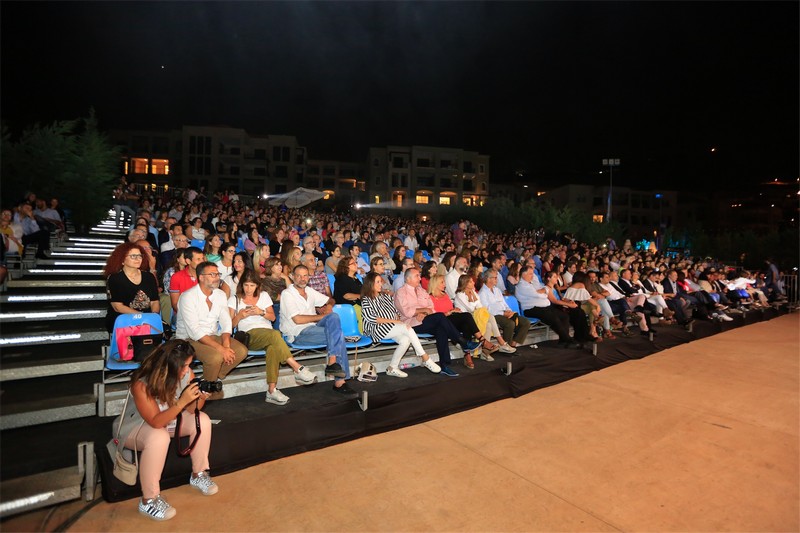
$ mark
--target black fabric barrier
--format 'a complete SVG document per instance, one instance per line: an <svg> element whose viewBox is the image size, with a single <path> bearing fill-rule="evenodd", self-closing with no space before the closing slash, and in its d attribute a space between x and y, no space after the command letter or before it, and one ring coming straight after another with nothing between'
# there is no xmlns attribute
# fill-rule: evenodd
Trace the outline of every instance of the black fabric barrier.
<svg viewBox="0 0 800 533"><path fill-rule="evenodd" d="M653 341L642 335L598 343L596 356L592 354L590 343L580 350L559 348L554 341L540 343L539 348L521 347L516 357L495 353L495 362L475 361L476 369L470 370L457 363L452 368L461 374L457 379L432 374L424 368L411 368L407 379L390 378L381 373L376 383L362 383L352 380L349 385L357 391L368 390L368 411L362 411L356 399L342 397L331 391L332 383L328 381L309 386L285 389L292 401L281 407L264 403L263 393L208 403L206 411L212 419L221 421L214 425L210 459L213 475L226 473L283 457L427 421L510 397L515 397L629 360L640 359L663 350L744 325L775 317L782 313L768 310L734 316L733 322L695 321L691 332L681 326L655 326L658 332ZM112 464L103 440L96 443L104 499L113 502L140 496L139 488L126 486L113 477ZM163 489L187 484L191 470L190 459L178 457L171 447L161 483ZM110 435L112 418L101 420ZM513 365L510 377L503 372L508 362Z"/></svg>

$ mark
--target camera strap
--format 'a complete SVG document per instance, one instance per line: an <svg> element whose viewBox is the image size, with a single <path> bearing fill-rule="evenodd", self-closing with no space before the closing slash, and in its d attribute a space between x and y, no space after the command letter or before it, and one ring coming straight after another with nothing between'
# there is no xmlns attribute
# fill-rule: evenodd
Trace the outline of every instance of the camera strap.
<svg viewBox="0 0 800 533"><path fill-rule="evenodd" d="M176 418L175 439L175 444L177 455L183 457L190 455L198 440L201 434L200 417L200 411L198 408L198 401L195 399L195 409L194 413L196 432L192 441L186 449L181 450L180 445L180 430L182 423L182 412L178 414Z"/></svg>

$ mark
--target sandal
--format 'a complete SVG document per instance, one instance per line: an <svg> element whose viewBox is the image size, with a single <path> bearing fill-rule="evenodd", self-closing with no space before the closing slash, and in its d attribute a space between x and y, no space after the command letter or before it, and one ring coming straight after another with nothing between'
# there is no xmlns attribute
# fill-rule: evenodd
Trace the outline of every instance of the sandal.
<svg viewBox="0 0 800 533"><path fill-rule="evenodd" d="M499 345L493 343L487 339L484 338L482 345L483 349L483 351L487 354L491 354L499 350Z"/></svg>

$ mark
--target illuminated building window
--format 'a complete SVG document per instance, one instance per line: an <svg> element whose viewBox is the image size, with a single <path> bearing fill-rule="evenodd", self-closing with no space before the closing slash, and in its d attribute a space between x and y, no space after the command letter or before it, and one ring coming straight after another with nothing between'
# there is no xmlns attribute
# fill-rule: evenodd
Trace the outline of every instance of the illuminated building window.
<svg viewBox="0 0 800 533"><path fill-rule="evenodd" d="M604 215L600 214L598 215L593 215L593 219L592 217L593 222L598 223L602 223L604 219Z"/></svg>
<svg viewBox="0 0 800 533"><path fill-rule="evenodd" d="M169 175L169 161L165 159L153 159L151 163L152 174L165 175Z"/></svg>
<svg viewBox="0 0 800 533"><path fill-rule="evenodd" d="M463 203L468 206L472 206L473 204L473 198L471 197L464 197L463 199Z"/></svg>
<svg viewBox="0 0 800 533"><path fill-rule="evenodd" d="M449 196L441 196L439 199L439 204L442 205L451 205L451 200Z"/></svg>
<svg viewBox="0 0 800 533"><path fill-rule="evenodd" d="M133 174L147 174L149 165L148 164L148 160L144 158L132 158L133 168Z"/></svg>
<svg viewBox="0 0 800 533"><path fill-rule="evenodd" d="M417 195L415 199L416 203L419 204L428 204L429 202L429 196L425 195Z"/></svg>
<svg viewBox="0 0 800 533"><path fill-rule="evenodd" d="M129 171L129 162L125 161L124 164L124 174L127 175L128 175Z"/></svg>
<svg viewBox="0 0 800 533"><path fill-rule="evenodd" d="M380 197L379 195L375 195L374 198L374 202L377 204L381 203L380 202Z"/></svg>

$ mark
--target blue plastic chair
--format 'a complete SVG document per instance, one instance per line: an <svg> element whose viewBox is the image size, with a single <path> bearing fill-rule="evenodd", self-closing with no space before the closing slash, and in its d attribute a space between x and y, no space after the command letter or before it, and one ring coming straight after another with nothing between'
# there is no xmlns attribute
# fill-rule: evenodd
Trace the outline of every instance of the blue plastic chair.
<svg viewBox="0 0 800 533"><path fill-rule="evenodd" d="M370 264L370 260L369 255L366 251L362 251L359 255L364 261L368 266Z"/></svg>
<svg viewBox="0 0 800 533"><path fill-rule="evenodd" d="M358 341L345 343L348 349L360 348L372 345L374 342L371 337L361 334L359 330L357 318L354 307L348 304L335 304L332 311L339 315L343 334L346 337L361 337Z"/></svg>
<svg viewBox="0 0 800 533"><path fill-rule="evenodd" d="M408 258L413 258L414 254L414 251L410 249L407 249L405 253L405 257Z"/></svg>
<svg viewBox="0 0 800 533"><path fill-rule="evenodd" d="M120 361L117 343L116 334L117 329L130 326L142 325L146 324L150 326L151 333L159 333L163 332L161 315L157 313L138 313L136 314L123 314L117 317L112 333L107 357L105 363L105 369L115 371L132 371L139 368L140 363L132 361Z"/></svg>
<svg viewBox="0 0 800 533"><path fill-rule="evenodd" d="M519 302L516 297L512 296L504 296L505 301L509 308L514 312L518 314L522 314L521 311Z"/></svg>
<svg viewBox="0 0 800 533"><path fill-rule="evenodd" d="M425 261L430 261L431 259L431 257L428 251L426 250L422 250L422 255Z"/></svg>
<svg viewBox="0 0 800 533"><path fill-rule="evenodd" d="M245 250L244 243L244 237L240 236L238 239L236 249L237 253Z"/></svg>
<svg viewBox="0 0 800 533"><path fill-rule="evenodd" d="M200 250L204 250L205 244L205 240L193 239L190 242L190 246L196 247L200 249Z"/></svg>

